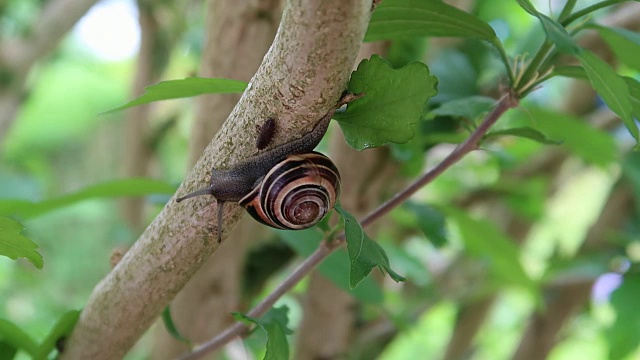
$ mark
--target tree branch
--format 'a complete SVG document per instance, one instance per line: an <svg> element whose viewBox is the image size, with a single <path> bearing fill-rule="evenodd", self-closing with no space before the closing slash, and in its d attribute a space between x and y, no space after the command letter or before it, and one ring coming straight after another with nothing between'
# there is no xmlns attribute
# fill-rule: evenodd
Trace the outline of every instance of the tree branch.
<svg viewBox="0 0 640 360"><path fill-rule="evenodd" d="M513 94L507 94L498 102L496 106L485 118L472 134L440 163L426 173L412 184L370 213L361 220L361 226L367 226L407 200L421 188L429 183L471 151L477 149L480 140L497 121L508 109L518 106L518 100ZM251 317L259 317L271 308L279 298L291 289L298 283L333 251L345 243L345 236L344 232L331 242L322 242L320 246L262 301L246 314ZM236 323L208 342L198 347L191 353L179 358L182 360L195 359L217 349L231 340L247 331L247 327L241 323Z"/></svg>
<svg viewBox="0 0 640 360"><path fill-rule="evenodd" d="M352 66L365 33L371 10L371 0L310 0L288 2L275 40L261 66L230 116L177 192L181 195L208 182L211 167L226 167L242 160L255 152L254 126L269 116L277 118L288 140L303 133L335 104L346 87ZM70 339L61 359L106 359L121 358L151 324L190 277L217 248L215 214L216 206L204 197L177 204L172 199L113 270L94 290ZM235 225L243 210L237 206L225 206L225 235Z"/></svg>

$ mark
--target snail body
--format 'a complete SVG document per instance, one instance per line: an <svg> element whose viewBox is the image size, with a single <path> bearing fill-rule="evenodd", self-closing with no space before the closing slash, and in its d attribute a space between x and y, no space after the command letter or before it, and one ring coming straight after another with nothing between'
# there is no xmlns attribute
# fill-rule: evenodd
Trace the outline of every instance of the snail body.
<svg viewBox="0 0 640 360"><path fill-rule="evenodd" d="M317 146L324 135L336 109L332 109L317 123L311 131L300 138L265 151L242 161L230 169L212 169L209 187L195 191L177 199L177 203L195 196L212 195L218 203L218 241L221 242L222 209L224 202L237 202L247 210L251 216L266 225L282 229L303 229L313 226L323 218L333 207L339 194L340 176L336 167L329 158L312 150Z"/></svg>

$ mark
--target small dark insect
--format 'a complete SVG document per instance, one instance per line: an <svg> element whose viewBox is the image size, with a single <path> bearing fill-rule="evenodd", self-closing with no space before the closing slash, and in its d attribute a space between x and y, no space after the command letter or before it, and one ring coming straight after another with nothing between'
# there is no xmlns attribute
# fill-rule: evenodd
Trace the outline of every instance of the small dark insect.
<svg viewBox="0 0 640 360"><path fill-rule="evenodd" d="M266 148L271 142L276 132L276 121L272 118L268 118L262 125L258 130L259 131L258 136L256 142L256 146L258 150L262 150Z"/></svg>

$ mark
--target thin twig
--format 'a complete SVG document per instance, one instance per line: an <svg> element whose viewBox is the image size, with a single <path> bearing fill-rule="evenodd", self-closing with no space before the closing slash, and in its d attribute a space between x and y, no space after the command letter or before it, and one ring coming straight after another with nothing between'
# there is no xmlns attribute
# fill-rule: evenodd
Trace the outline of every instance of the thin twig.
<svg viewBox="0 0 640 360"><path fill-rule="evenodd" d="M441 162L422 176L412 184L364 217L360 222L363 227L369 225L408 199L420 189L429 183L471 151L476 150L481 139L496 122L507 110L518 106L518 98L512 94L506 94L497 104L470 136L454 150ZM345 236L344 232L331 242L324 242L289 275L282 283L247 314L251 317L259 317L268 311L280 297L292 288L308 274L317 265L321 262L333 251L341 246L344 242ZM243 335L248 329L246 325L238 322L228 328L222 333L196 348L190 353L184 355L178 360L190 360L197 359L221 347L235 337Z"/></svg>

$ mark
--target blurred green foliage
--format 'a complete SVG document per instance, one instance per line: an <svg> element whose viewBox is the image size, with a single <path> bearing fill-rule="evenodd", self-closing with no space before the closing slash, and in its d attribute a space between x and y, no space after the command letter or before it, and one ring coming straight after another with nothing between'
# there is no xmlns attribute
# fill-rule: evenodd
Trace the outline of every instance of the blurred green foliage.
<svg viewBox="0 0 640 360"><path fill-rule="evenodd" d="M388 343L379 344L379 359L441 358L456 324L457 312L467 304L496 293L495 305L473 344L476 359L507 359L514 352L531 315L541 310L542 287L603 278L610 288L595 287L589 306L565 325L560 342L551 352L549 359L637 359L640 330L635 305L639 296L637 248L640 234L637 214L628 214L624 227L608 231L602 251L582 253L586 234L599 216L611 192L621 184L631 184L634 200L639 196L638 155L624 153L635 142L622 125L597 130L582 117L565 115L558 109L568 85L567 79L554 78L529 95L520 108L509 111L493 129L502 135L490 139L416 195L408 206L397 209L380 227L375 245L385 250L389 266L407 278L405 285L390 285L369 275L354 289L349 289L347 249L336 252L319 267L320 272L358 300L358 322L389 320L396 332ZM30 76L28 89L16 120L0 148L0 205L14 199L24 204L39 204L58 199L75 199L54 211L19 218L26 229L22 234L37 243L45 262L42 272L25 262L0 257L0 317L24 331L24 342L51 344L50 331L65 312L82 308L95 284L111 269L110 258L128 248L139 235L126 225L115 200L92 196L73 198L73 194L96 185L121 179L119 166L127 155L122 150L124 112L100 114L129 100L134 61L106 62L94 58L68 39L53 56L43 60ZM394 158L402 162L402 175L413 177L440 162L491 107L486 99L498 98L505 67L496 48L477 40L463 40L445 45L415 37L417 29L407 38L393 40L387 60L396 68L421 59L438 79L438 93L425 107L412 142L391 147ZM527 54L527 61L545 43L541 23L560 49L579 53L553 18L561 9L548 10L546 2L532 2L544 16L533 17L520 8L516 1L477 1L473 17L491 24L476 36L494 42L499 38L508 54ZM139 192L157 194L144 199L150 209L147 220L164 205L170 189L184 177L192 99L158 103L152 127L167 126L163 136L154 143L154 175L161 190ZM637 117L637 61L627 51L637 45L637 33L598 29L623 63L632 104L621 104L619 109L633 135L632 113ZM162 79L184 78L193 75L200 57L202 18L187 27ZM41 1L0 1L0 34L16 36L25 35ZM295 330L300 321L300 298L308 284L303 283L281 301L288 306L278 310L289 318L262 323L272 344L282 346L287 325ZM613 110L623 84L607 77L593 81L603 64L587 55L581 59L589 68L586 72L573 68L554 69L559 76L588 77ZM496 199L510 215L532 227L521 239L505 234L499 217L486 205L464 207L483 196ZM294 233L275 232L274 241L286 244L303 257L314 251L322 235L315 229ZM255 285L260 296L269 291L290 271L291 252L282 252L284 260ZM567 162L550 173L545 167L521 178L515 174L545 156L569 153ZM249 350L256 354L264 351L265 338L259 335L246 341ZM147 358L150 345L145 340L127 358ZM626 272L619 288L602 274L613 271ZM438 279L450 268L458 275L443 285ZM540 139L560 141L561 145L541 145ZM7 338L0 339L0 352L6 349ZM534 135L513 129L536 129ZM594 2L578 1L581 8ZM461 26L454 31L473 31ZM607 11L593 14L596 20Z"/></svg>

